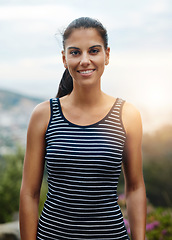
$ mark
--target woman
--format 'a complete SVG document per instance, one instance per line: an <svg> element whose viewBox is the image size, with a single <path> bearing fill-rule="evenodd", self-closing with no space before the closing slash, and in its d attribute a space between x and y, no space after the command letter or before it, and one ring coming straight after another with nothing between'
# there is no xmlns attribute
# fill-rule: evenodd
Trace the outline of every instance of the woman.
<svg viewBox="0 0 172 240"><path fill-rule="evenodd" d="M77 240L85 239L96 240L129 239L124 223L122 214L117 202L117 186L122 164L125 178L125 187L128 215L133 240L145 240L146 203L145 188L142 172L141 145L142 131L140 113L130 104L125 102L121 99L116 99L102 92L100 85L105 66L109 63L109 57L110 49L107 42L107 32L99 21L89 18L80 18L73 21L66 29L63 35L63 46L62 57L65 69L59 88L57 97L38 105L33 112L28 129L26 150L20 198L20 227L22 240L66 239ZM48 195L40 218L38 221L38 206L44 167L46 161L48 176Z"/></svg>

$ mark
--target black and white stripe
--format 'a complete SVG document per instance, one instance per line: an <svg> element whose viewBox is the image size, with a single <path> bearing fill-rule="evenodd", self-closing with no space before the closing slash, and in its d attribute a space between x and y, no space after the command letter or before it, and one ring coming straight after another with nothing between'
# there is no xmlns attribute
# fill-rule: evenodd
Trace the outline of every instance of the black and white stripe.
<svg viewBox="0 0 172 240"><path fill-rule="evenodd" d="M124 225L123 218L120 208L117 203L117 186L119 177L121 170L122 158L126 136L121 119L121 112L124 101L120 99L117 99L110 111L102 120L94 124L87 126L82 126L76 125L68 121L63 115L59 99L54 98L50 100L51 112L51 117L46 134L46 142L47 144L45 157L48 175L48 190L47 199L44 205L44 208L39 221L38 228L37 239L46 240L122 240L129 239Z"/></svg>

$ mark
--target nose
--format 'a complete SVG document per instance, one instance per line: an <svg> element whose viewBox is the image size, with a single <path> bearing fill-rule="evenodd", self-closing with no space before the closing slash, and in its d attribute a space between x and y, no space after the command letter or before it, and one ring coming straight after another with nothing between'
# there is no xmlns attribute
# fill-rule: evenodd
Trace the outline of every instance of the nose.
<svg viewBox="0 0 172 240"><path fill-rule="evenodd" d="M86 66L90 64L90 57L88 53L84 53L81 55L80 64L80 65L85 66Z"/></svg>

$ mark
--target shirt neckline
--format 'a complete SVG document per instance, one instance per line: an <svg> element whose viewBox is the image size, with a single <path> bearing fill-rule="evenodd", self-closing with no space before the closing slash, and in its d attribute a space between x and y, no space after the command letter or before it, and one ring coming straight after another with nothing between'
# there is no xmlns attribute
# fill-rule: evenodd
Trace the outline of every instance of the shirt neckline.
<svg viewBox="0 0 172 240"><path fill-rule="evenodd" d="M93 127L104 121L111 113L116 104L118 100L118 98L116 98L112 106L109 111L103 118L96 122L92 124L84 125L82 125L76 124L70 121L64 116L61 105L59 98L57 98L57 100L59 108L60 113L62 117L65 121L66 122L70 125L73 126L81 128L86 128Z"/></svg>

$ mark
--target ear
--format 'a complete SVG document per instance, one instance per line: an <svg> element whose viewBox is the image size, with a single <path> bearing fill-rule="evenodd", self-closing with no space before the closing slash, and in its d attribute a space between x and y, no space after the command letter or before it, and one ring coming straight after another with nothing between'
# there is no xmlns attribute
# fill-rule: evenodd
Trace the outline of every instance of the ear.
<svg viewBox="0 0 172 240"><path fill-rule="evenodd" d="M108 47L106 50L105 55L106 53L105 61L105 65L108 65L109 63L110 52L110 48Z"/></svg>
<svg viewBox="0 0 172 240"><path fill-rule="evenodd" d="M66 60L65 51L63 49L61 53L62 53L62 60L65 68L67 68L67 64Z"/></svg>

